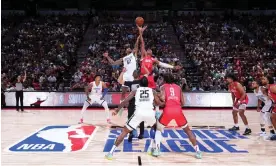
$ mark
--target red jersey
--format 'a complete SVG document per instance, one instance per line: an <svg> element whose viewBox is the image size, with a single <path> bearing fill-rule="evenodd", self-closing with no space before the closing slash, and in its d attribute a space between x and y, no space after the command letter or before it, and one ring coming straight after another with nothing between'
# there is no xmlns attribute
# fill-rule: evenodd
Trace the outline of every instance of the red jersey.
<svg viewBox="0 0 276 166"><path fill-rule="evenodd" d="M150 56L145 56L145 57L141 59L141 73L140 71L141 75L143 75L147 74L147 73L143 67L142 66L145 66L149 72L149 74L151 74L153 70L153 65L155 61L155 59Z"/></svg>
<svg viewBox="0 0 276 166"><path fill-rule="evenodd" d="M268 94L271 96L274 103L276 102L276 93L271 92L271 87L276 86L276 84L270 84L268 87Z"/></svg>
<svg viewBox="0 0 276 166"><path fill-rule="evenodd" d="M181 98L182 92L181 94L181 89L178 85L174 84L164 84L163 86L165 93L165 103L166 103L165 107L171 107L175 108L177 107L181 108L182 107L181 104Z"/></svg>
<svg viewBox="0 0 276 166"><path fill-rule="evenodd" d="M236 101L240 99L241 97L242 96L240 91L238 91L237 86L238 86L238 82L234 82L230 85L229 86L230 93L231 91L234 95L236 99ZM246 103L247 105L248 101L248 98L246 94L244 101L243 99L242 103Z"/></svg>

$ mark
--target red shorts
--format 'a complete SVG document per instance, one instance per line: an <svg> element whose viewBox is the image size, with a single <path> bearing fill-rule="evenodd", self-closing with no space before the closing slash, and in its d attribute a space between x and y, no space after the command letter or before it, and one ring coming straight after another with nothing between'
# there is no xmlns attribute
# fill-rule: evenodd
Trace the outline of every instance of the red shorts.
<svg viewBox="0 0 276 166"><path fill-rule="evenodd" d="M276 106L273 107L271 112L276 114ZM274 103L274 105L275 105L275 104Z"/></svg>
<svg viewBox="0 0 276 166"><path fill-rule="evenodd" d="M179 126L177 127L183 127L183 128L187 126L188 123L185 116L184 115L182 111L182 109L177 107L178 108L171 107L167 108L165 107L162 114L159 119L159 121L162 125L167 126L171 121L172 120L174 119L175 120L177 125Z"/></svg>
<svg viewBox="0 0 276 166"><path fill-rule="evenodd" d="M154 89L156 89L156 85L154 80L154 76L152 75L150 75L147 77L148 81L148 87ZM144 76L142 75L139 77L141 78Z"/></svg>

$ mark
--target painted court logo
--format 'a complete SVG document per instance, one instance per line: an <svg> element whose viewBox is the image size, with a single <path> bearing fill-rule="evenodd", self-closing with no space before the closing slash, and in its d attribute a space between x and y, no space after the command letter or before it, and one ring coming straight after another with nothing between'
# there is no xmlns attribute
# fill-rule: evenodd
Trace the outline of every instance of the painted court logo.
<svg viewBox="0 0 276 166"><path fill-rule="evenodd" d="M71 126L47 126L35 133L21 141L15 144L8 148L9 151L16 152L73 152L83 150L87 147L92 138L93 134L97 131L95 126L89 126L73 125Z"/></svg>
<svg viewBox="0 0 276 166"><path fill-rule="evenodd" d="M194 129L192 130L197 139L200 150L207 153L221 153L225 152L232 153L248 153L248 151L241 148L234 144L235 140L243 140L248 138L239 134L235 132L231 132L227 130L223 129ZM186 134L183 130L177 129L165 129L162 134L163 140L161 144L160 143L160 148L161 152L195 152L193 147L190 143L188 138ZM137 142L129 143L126 136L122 144L115 152L146 152L148 148L150 143L149 134L149 130L145 130L144 137L146 141L141 141ZM121 129L112 129L110 132L103 151L108 153L111 149L117 136L121 134Z"/></svg>

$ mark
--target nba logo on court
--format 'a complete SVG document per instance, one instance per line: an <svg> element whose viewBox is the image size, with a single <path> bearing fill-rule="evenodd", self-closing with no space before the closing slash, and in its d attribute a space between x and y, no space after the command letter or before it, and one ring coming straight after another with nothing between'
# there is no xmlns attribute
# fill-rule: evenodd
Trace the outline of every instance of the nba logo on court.
<svg viewBox="0 0 276 166"><path fill-rule="evenodd" d="M85 150L91 140L93 136L96 131L96 127L94 126L89 126L73 125L71 126L47 126L35 133L9 147L8 150L14 152L73 152L83 150Z"/></svg>

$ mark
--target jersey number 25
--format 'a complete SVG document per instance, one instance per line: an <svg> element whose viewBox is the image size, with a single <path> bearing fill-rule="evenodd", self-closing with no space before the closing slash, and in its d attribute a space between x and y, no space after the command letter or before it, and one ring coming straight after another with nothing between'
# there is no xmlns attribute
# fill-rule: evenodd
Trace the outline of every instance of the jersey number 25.
<svg viewBox="0 0 276 166"><path fill-rule="evenodd" d="M149 90L141 90L140 93L140 98L148 98L149 96Z"/></svg>

